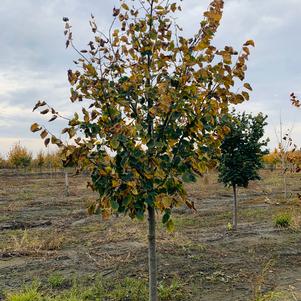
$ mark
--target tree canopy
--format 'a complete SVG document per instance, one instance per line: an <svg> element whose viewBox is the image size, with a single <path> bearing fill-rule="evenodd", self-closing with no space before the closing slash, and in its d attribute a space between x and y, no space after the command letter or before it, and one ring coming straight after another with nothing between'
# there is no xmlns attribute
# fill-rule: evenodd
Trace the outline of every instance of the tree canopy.
<svg viewBox="0 0 301 301"><path fill-rule="evenodd" d="M260 179L258 171L263 165L262 157L268 152L264 148L267 144L268 140L263 140L264 131L264 127L267 123L266 122L267 116L265 116L261 113L255 116L244 113L241 114L237 113L232 115L234 118L227 121L227 123L230 129L230 133L225 138L221 146L222 155L220 159L219 172L219 180L227 185L243 187L247 187L250 181Z"/></svg>
<svg viewBox="0 0 301 301"><path fill-rule="evenodd" d="M32 160L32 154L23 146L19 143L17 143L13 145L8 154L8 161L11 166L18 167L28 167L30 164Z"/></svg>
<svg viewBox="0 0 301 301"><path fill-rule="evenodd" d="M87 49L80 50L74 45L69 18L64 18L65 26L66 46L75 48L80 57L75 63L78 67L68 71L68 78L71 85L71 102L81 102L83 107L81 112L76 112L62 133L69 135L70 143L64 143L55 136L50 134L45 127L34 123L31 128L32 132L40 131L46 146L50 142L62 147L65 161L74 161L82 168L89 167L92 172L92 182L90 186L99 193L99 200L90 208L90 212L99 212L106 218L114 211L128 213L131 218L143 218L146 207L151 206L164 213L163 220L171 229L170 211L174 206L186 204L193 209L193 204L188 201L183 186L183 181L194 181L196 174L202 174L208 166L213 166L216 162L207 154L213 150L217 152L224 135L230 129L221 121L227 113L230 104L237 104L249 99L250 84L244 82L247 61L250 53L249 46L255 46L252 40L246 41L240 54L229 45L219 50L211 44L222 17L223 0L212 1L200 24L200 28L192 38L186 38L181 35L181 28L175 23L173 15L182 9L176 2L152 0L128 3L121 1L121 6L113 10L113 21L108 34L103 33L97 26L94 16L91 16L90 26L94 36ZM43 101L39 101L34 109L41 108L41 114L52 114L51 121L61 116L58 112ZM237 82L242 80L241 89L237 91L232 89Z"/></svg>

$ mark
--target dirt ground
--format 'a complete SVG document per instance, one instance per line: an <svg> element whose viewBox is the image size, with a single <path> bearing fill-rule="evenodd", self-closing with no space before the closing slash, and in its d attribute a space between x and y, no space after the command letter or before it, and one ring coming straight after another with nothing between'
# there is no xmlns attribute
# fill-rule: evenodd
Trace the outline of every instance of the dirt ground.
<svg viewBox="0 0 301 301"><path fill-rule="evenodd" d="M288 200L283 199L281 180L278 172L263 171L263 181L253 182L248 189L239 189L239 229L235 232L226 228L231 219L232 192L218 183L216 174L210 174L188 186L189 198L195 202L197 213L184 208L174 209L175 232L170 234L158 222L158 246L159 276L160 280L169 281L176 278L182 285L181 289L185 291L185 300L224 301L244 301L255 300L269 292L280 292L278 300L301 300L301 202L296 195L301 192L301 174L290 175L288 181L291 194ZM96 197L86 186L88 178L70 176L70 194L67 198L64 194L64 174L52 175L48 174L9 176L2 174L0 178L0 301L5 292L20 288L25 283L30 283L34 280L46 281L51 274L59 272L68 278L100 275L117 280L126 277L147 279L147 235L145 222L131 221L128 217L116 216L105 222L98 216L88 216L86 209L90 201ZM292 217L292 223L289 229L278 228L274 226L275 215L288 211Z"/></svg>

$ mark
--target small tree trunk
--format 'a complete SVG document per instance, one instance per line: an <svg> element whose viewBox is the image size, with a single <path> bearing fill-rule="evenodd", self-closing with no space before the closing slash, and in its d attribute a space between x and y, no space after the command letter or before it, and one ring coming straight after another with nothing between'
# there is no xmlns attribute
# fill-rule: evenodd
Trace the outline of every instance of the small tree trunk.
<svg viewBox="0 0 301 301"><path fill-rule="evenodd" d="M286 175L286 171L284 171L283 178L284 192L284 198L286 202L288 196L287 189L287 182Z"/></svg>
<svg viewBox="0 0 301 301"><path fill-rule="evenodd" d="M148 206L148 231L149 229L148 236L148 252L149 274L149 301L157 301L157 269L156 248L156 223L155 210L152 206Z"/></svg>
<svg viewBox="0 0 301 301"><path fill-rule="evenodd" d="M65 171L65 196L69 196L69 186L68 173L69 172Z"/></svg>
<svg viewBox="0 0 301 301"><path fill-rule="evenodd" d="M232 185L233 189L233 197L234 195L233 202L234 200L233 207L233 229L236 230L237 230L237 209L238 211L237 206L237 197L236 184L234 184Z"/></svg>

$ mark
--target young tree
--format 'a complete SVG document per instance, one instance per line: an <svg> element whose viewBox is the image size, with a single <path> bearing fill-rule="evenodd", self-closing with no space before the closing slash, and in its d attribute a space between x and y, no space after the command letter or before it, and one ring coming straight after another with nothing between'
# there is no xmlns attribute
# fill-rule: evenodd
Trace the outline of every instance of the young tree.
<svg viewBox="0 0 301 301"><path fill-rule="evenodd" d="M35 164L40 170L41 173L42 168L45 164L45 155L43 151L39 151L35 160L34 161Z"/></svg>
<svg viewBox="0 0 301 301"><path fill-rule="evenodd" d="M0 155L0 169L5 168L6 168L7 163L6 162L4 158Z"/></svg>
<svg viewBox="0 0 301 301"><path fill-rule="evenodd" d="M244 81L247 60L250 52L249 46L254 46L252 39L245 43L240 54L228 45L222 50L216 49L211 43L222 18L223 0L215 0L211 2L198 31L192 38L187 39L180 35L181 28L175 24L173 14L180 11L181 7L174 1L145 0L143 1L121 1L121 7L113 10L114 20L107 35L99 30L92 15L90 23L94 38L89 44L89 49L78 50L74 44L68 18L64 18L65 23L66 47L72 46L81 57L75 62L79 67L76 71L68 70L68 76L71 87L71 102L79 102L83 104L82 112L76 112L62 133L67 133L72 141L68 145L48 132L46 128L35 123L30 127L33 132L40 131L46 146L51 142L61 147L65 162L74 161L81 168L91 169L92 182L91 187L99 193L99 200L90 208L90 212L101 213L105 219L115 211L127 214L132 218L142 219L148 213L148 221L150 300L157 300L156 235L156 211L163 214L162 221L170 231L173 227L171 212L173 207L184 204L194 209L193 203L188 201L183 185L184 181L194 181L196 174L200 174L215 163L207 153L217 151L227 129L220 120L228 113L228 105L240 103L249 98L247 91L252 89L248 83L244 83L244 91L231 92L238 79ZM52 113L52 121L61 115L43 101L39 101L33 109L42 108L41 114Z"/></svg>
<svg viewBox="0 0 301 301"><path fill-rule="evenodd" d="M267 116L263 116L261 113L256 116L252 116L251 114L241 113L243 114L234 114L233 119L226 122L230 129L230 133L225 138L221 146L221 150L222 154L220 159L219 172L219 180L227 186L232 186L234 198L233 209L233 229L237 230L237 187L248 187L249 181L261 179L257 171L262 167L262 156L267 153L261 148L267 145L268 140L262 140L264 133L264 126L267 124L266 121Z"/></svg>
<svg viewBox="0 0 301 301"><path fill-rule="evenodd" d="M14 168L19 168L21 167L26 168L31 165L30 164L32 160L32 154L24 147L19 142L15 144L14 144L10 150L8 154L8 161L10 165L16 167Z"/></svg>

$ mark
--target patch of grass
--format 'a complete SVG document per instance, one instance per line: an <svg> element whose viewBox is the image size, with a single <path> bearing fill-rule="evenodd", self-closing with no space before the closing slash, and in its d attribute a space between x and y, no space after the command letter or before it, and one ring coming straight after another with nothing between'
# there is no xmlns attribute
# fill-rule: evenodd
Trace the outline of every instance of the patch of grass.
<svg viewBox="0 0 301 301"><path fill-rule="evenodd" d="M53 291L40 292L38 285L34 284L18 292L7 294L5 301L83 301L87 300L94 301L128 301L148 301L148 282L144 279L126 278L118 282L108 279L98 278L90 281L90 286L87 282L83 283L77 280L74 281L73 285L70 289L60 290L55 295ZM186 300L183 288L185 286L177 279L173 279L169 285L164 282L160 282L158 289L159 300L164 301L181 301ZM57 288L62 286L66 279L60 275L56 274L52 274L48 279L49 284L53 287Z"/></svg>
<svg viewBox="0 0 301 301"><path fill-rule="evenodd" d="M5 301L43 301L42 296L38 291L38 286L34 284L32 286L24 288L24 289L19 292L11 293L7 294L6 297Z"/></svg>
<svg viewBox="0 0 301 301"><path fill-rule="evenodd" d="M291 226L292 222L292 215L290 213L286 212L282 213L280 213L274 217L274 223L276 227L285 228L289 228Z"/></svg>
<svg viewBox="0 0 301 301"><path fill-rule="evenodd" d="M268 293L263 295L257 298L255 301L280 301L280 299L278 299L284 295L280 292L270 292Z"/></svg>
<svg viewBox="0 0 301 301"><path fill-rule="evenodd" d="M59 288L63 287L67 284L67 280L64 276L57 273L54 273L48 277L48 283L51 287L52 288Z"/></svg>
<svg viewBox="0 0 301 301"><path fill-rule="evenodd" d="M108 293L109 300L125 300L138 301L147 300L148 298L148 292L147 283L143 280L139 279L125 278L123 281L112 288L111 292Z"/></svg>
<svg viewBox="0 0 301 301"><path fill-rule="evenodd" d="M241 210L240 214L240 218L245 219L251 220L255 219L259 219L261 220L268 215L268 209L264 208L249 208Z"/></svg>
<svg viewBox="0 0 301 301"><path fill-rule="evenodd" d="M178 300L185 300L185 295L183 291L183 284L177 279L173 279L170 285L167 285L163 283L164 282L159 283L158 290L159 297L161 301Z"/></svg>
<svg viewBox="0 0 301 301"><path fill-rule="evenodd" d="M187 216L180 217L176 217L176 215L173 219L175 226L176 229L186 228L190 228L199 227L199 220L193 216L185 217Z"/></svg>

